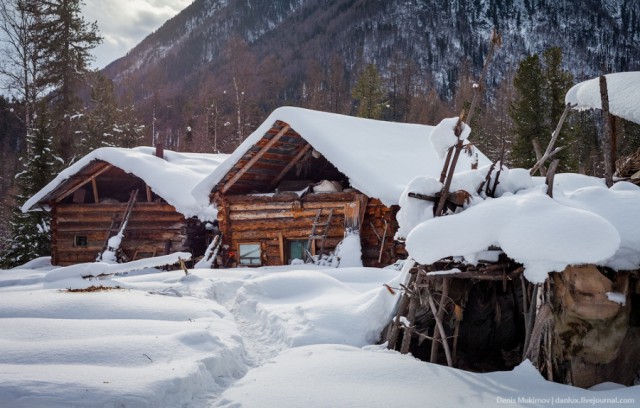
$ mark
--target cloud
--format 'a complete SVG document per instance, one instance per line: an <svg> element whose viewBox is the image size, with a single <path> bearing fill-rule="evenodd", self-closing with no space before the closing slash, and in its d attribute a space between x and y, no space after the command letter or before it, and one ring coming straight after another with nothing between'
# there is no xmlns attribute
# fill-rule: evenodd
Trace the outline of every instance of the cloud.
<svg viewBox="0 0 640 408"><path fill-rule="evenodd" d="M103 43L94 49L93 53L96 59L92 65L96 68L102 68L114 60L123 56L131 49L148 35L157 29L164 23L189 5L194 0L86 0L83 9L83 15L86 22L97 22L100 33L104 38Z"/></svg>

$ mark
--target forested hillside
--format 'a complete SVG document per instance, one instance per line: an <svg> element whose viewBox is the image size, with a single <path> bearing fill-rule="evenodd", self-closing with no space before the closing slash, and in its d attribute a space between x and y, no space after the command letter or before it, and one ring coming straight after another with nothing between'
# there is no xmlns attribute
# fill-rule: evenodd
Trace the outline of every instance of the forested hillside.
<svg viewBox="0 0 640 408"><path fill-rule="evenodd" d="M357 111L350 89L368 64L374 64L381 75L389 106L382 113L384 119L432 123L444 114L458 111L472 80L478 76L489 46L488 38L493 27L502 34L502 45L489 71L488 109L504 112L500 99L510 97L510 83L519 62L528 54L538 54L555 45L563 51L563 64L578 81L602 73L638 69L640 65L640 3L632 0L448 0L395 1L366 0L196 0L185 10L143 41L126 56L106 68L105 73L114 79L119 90L130 93L150 124L154 108L159 135L172 143L194 137L197 150L211 145L202 139L212 132L235 141L221 144L227 151L275 107L290 104L350 114ZM490 131L502 131L493 124ZM185 133L188 125L193 133ZM203 127L209 122L209 132Z"/></svg>

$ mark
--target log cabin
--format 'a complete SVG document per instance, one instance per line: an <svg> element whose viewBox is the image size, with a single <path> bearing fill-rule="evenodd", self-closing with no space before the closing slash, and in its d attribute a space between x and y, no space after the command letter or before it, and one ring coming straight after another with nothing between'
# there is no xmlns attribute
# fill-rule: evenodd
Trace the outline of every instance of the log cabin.
<svg viewBox="0 0 640 408"><path fill-rule="evenodd" d="M182 251L191 252L195 257L204 253L207 243L207 224L215 220L216 212L208 203L197 203L191 192L192 188L215 169L228 155L220 154L182 153L165 150L159 147L139 147L131 149L106 147L95 150L63 171L52 181L25 203L21 210L45 210L51 212L51 248L52 264L63 266L85 262L93 262L105 248L109 238L118 233L126 218L128 219L120 247L119 260L133 260Z"/></svg>
<svg viewBox="0 0 640 408"><path fill-rule="evenodd" d="M396 216L400 195L407 184L417 176L439 177L444 163L430 141L432 126L379 121L285 106L274 111L257 130L244 141L233 154L194 190L194 195L203 201L207 199L218 208L218 221L223 244L231 254L228 265L256 266L289 264L298 259L312 259L318 262L324 255L333 252L349 231L359 234L363 266L388 266L404 256L403 245L393 239L398 227ZM469 170L477 159L484 166L490 161L478 151L476 155L462 155L456 171Z"/></svg>

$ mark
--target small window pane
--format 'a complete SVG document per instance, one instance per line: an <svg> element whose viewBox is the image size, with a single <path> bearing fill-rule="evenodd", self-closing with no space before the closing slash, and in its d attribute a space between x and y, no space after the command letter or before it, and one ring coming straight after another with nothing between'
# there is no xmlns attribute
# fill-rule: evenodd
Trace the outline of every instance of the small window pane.
<svg viewBox="0 0 640 408"><path fill-rule="evenodd" d="M261 255L260 247L260 243L253 243L249 244L239 244L239 263L242 265L260 265L261 263L260 255Z"/></svg>
<svg viewBox="0 0 640 408"><path fill-rule="evenodd" d="M289 254L288 263L291 264L292 260L296 259L305 260L305 254L308 244L308 240L288 240L289 248L288 246Z"/></svg>
<svg viewBox="0 0 640 408"><path fill-rule="evenodd" d="M80 236L76 235L74 238L74 246L79 247L85 247L88 245L88 241L87 236Z"/></svg>

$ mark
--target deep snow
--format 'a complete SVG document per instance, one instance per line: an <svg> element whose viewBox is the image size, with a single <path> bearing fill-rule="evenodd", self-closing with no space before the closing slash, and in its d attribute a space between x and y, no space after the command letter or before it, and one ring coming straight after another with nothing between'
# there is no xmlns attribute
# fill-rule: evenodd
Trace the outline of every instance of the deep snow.
<svg viewBox="0 0 640 408"><path fill-rule="evenodd" d="M527 361L509 373L476 374L422 362L375 345L381 330L391 316L397 298L382 283L397 287L402 274L396 270L357 267L337 269L306 265L226 270L194 269L187 276L182 270L166 272L148 269L102 281L78 279L80 266L65 274L63 268L52 269L42 258L24 268L0 272L0 407L290 407L487 406L548 406L553 399L566 398L564 406L612 406L611 401L634 403L640 400L640 387L620 388L609 384L597 392L546 382ZM94 285L121 287L110 291L72 293L65 289ZM88 273L93 264L83 265Z"/></svg>

